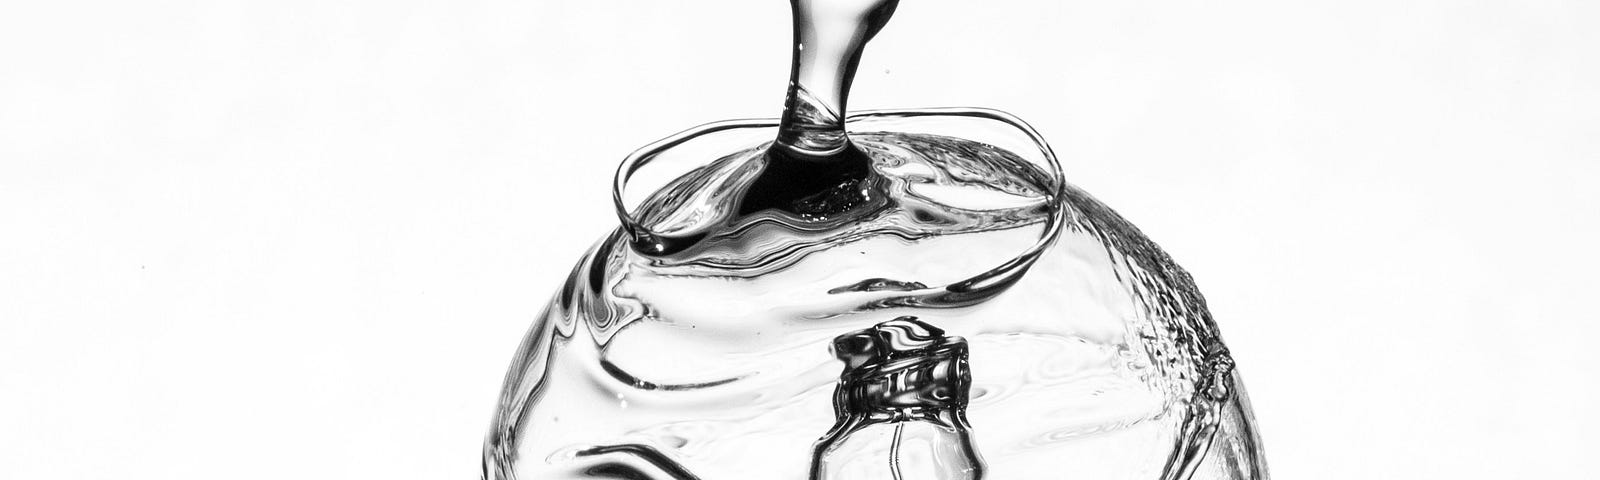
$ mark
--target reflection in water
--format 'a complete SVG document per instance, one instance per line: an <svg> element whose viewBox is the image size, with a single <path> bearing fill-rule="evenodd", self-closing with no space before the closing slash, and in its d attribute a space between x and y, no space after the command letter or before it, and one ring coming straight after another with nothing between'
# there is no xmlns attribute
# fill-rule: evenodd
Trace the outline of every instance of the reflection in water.
<svg viewBox="0 0 1600 480"><path fill-rule="evenodd" d="M601 242L584 258L524 342L510 373L485 453L488 479L636 478L799 479L811 477L819 440L841 423L833 395L842 368L861 360L835 342L911 314L928 333L907 333L902 340L963 337L970 362L966 422L876 422L831 452L886 459L894 455L852 445L895 445L894 439L913 439L926 452L973 452L929 457L971 458L972 472L988 479L1037 478L1033 472L1069 471L1077 479L1265 478L1247 407L1213 323L1188 275L1116 213L1061 180L1043 144L1032 150L996 147L1037 138L1007 116L979 111L950 111L932 115L910 112L863 117L852 138L871 159L881 203L816 218L775 210L740 212L742 178L763 163L759 142L682 175L626 212L630 223ZM935 123L960 120L959 128L990 132L983 143L934 133L880 133L876 127L932 131ZM651 252L636 233L694 238L672 253ZM926 400L917 386L895 390ZM937 442L956 431L962 442Z"/></svg>
<svg viewBox="0 0 1600 480"><path fill-rule="evenodd" d="M903 111L845 116L849 87L863 48L895 12L897 0L790 0L795 12L794 62L782 119L711 124L646 147L623 162L616 193L623 226L586 254L525 339L508 375L484 453L485 479L898 480L1067 477L1077 479L1265 479L1247 405L1205 305L1186 273L1122 218L1066 182L1040 135L1012 116L989 110ZM672 172L655 188L635 187L635 177L661 176L661 168ZM672 170L673 158L692 167Z"/></svg>

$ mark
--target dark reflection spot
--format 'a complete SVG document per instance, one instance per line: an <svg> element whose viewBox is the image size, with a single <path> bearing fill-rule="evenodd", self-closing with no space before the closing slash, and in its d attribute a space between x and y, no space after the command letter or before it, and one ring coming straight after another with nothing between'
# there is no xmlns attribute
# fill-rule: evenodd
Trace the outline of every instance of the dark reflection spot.
<svg viewBox="0 0 1600 480"><path fill-rule="evenodd" d="M625 458L630 456L644 461L659 470L660 476L652 476L634 466L611 460L605 460L584 470L586 475L601 478L628 480L700 480L677 462L653 447L645 445L631 444L601 446L595 447L579 452L578 457L619 455Z"/></svg>
<svg viewBox="0 0 1600 480"><path fill-rule="evenodd" d="M626 480L653 480L649 475L629 465L618 463L606 463L598 465L592 466L584 470L584 476L594 478Z"/></svg>

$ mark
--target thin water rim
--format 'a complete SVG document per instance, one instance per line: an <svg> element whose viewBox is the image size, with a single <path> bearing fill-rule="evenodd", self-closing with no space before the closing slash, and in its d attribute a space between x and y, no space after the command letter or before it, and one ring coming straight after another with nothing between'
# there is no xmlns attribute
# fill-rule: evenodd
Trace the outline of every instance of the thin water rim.
<svg viewBox="0 0 1600 480"><path fill-rule="evenodd" d="M1067 185L1062 168L1052 148L1033 127L1014 115L994 109L967 107L944 107L946 108L870 110L848 115L846 124L879 119L930 117L962 117L992 120L1006 124L1024 133L1037 148L1044 161L1043 168L1049 179L1046 203L1051 212L1037 241L1027 249L1001 264L976 275L940 288L954 292L969 292L982 291L1012 283L1034 263L1058 238L1064 222L1063 192ZM780 124L778 118L717 121L691 128L649 144L628 155L619 165L613 180L612 196L614 209L625 231L637 238L644 236L653 238L660 236L632 215L622 197L630 179L660 154L680 145L709 134L740 129L775 128Z"/></svg>

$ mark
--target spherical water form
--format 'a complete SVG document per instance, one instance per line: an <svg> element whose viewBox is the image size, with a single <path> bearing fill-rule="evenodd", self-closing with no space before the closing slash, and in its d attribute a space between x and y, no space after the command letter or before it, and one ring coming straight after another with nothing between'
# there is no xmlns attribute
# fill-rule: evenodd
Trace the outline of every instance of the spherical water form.
<svg viewBox="0 0 1600 480"><path fill-rule="evenodd" d="M614 192L621 225L582 259L517 351L485 449L485 478L818 479L943 478L1234 479L1267 478L1244 393L1205 305L1189 277L1149 240L1105 206L1068 184L1044 139L1024 122L998 110L969 108L862 112L848 117L849 144L789 142L792 121L758 120L711 123L642 148L622 162ZM780 2L695 2L631 28L704 33L704 25L765 22L764 30L787 31L787 7ZM570 2L563 15L625 17L639 12ZM652 55L698 59L712 46L677 46L658 41ZM825 158L787 154L796 144L848 150ZM902 6L892 29L905 27L908 9L971 8L921 2ZM659 62L618 53L609 65ZM699 70L708 82L718 78L708 63ZM746 38L730 27L720 37Z"/></svg>

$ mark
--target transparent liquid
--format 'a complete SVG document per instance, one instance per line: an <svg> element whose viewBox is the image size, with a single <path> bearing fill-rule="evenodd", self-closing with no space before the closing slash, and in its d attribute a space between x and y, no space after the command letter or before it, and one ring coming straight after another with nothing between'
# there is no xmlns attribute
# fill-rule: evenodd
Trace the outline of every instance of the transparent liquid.
<svg viewBox="0 0 1600 480"><path fill-rule="evenodd" d="M815 445L837 422L832 398L842 365L829 348L835 337L908 314L966 339L970 348L971 398L964 411L987 479L1053 478L1060 471L1077 478L1265 478L1242 392L1237 389L1230 362L1191 280L1158 249L1112 211L1015 152L948 136L862 132L851 136L871 157L880 186L871 201L830 218L766 211L741 216L737 205L749 174L764 161L762 145L750 145L677 179L633 209L642 226L656 233L699 239L670 255L644 254L651 244L620 228L585 257L525 342L511 373L487 453L488 478L810 479ZM863 451L861 458L888 458L888 452Z"/></svg>
<svg viewBox="0 0 1600 480"><path fill-rule="evenodd" d="M886 112L844 117L850 82L867 41L883 27L896 7L895 0L794 0L795 58L784 114L778 121L723 122L692 130L640 150L620 170L616 196L623 225L586 254L525 339L510 370L485 450L486 479L745 479L880 480L1077 478L1082 479L1266 479L1245 398L1202 299L1185 272L1114 212L1065 182L1047 145L1026 124L999 112L976 110ZM682 168L653 172L677 160Z"/></svg>

